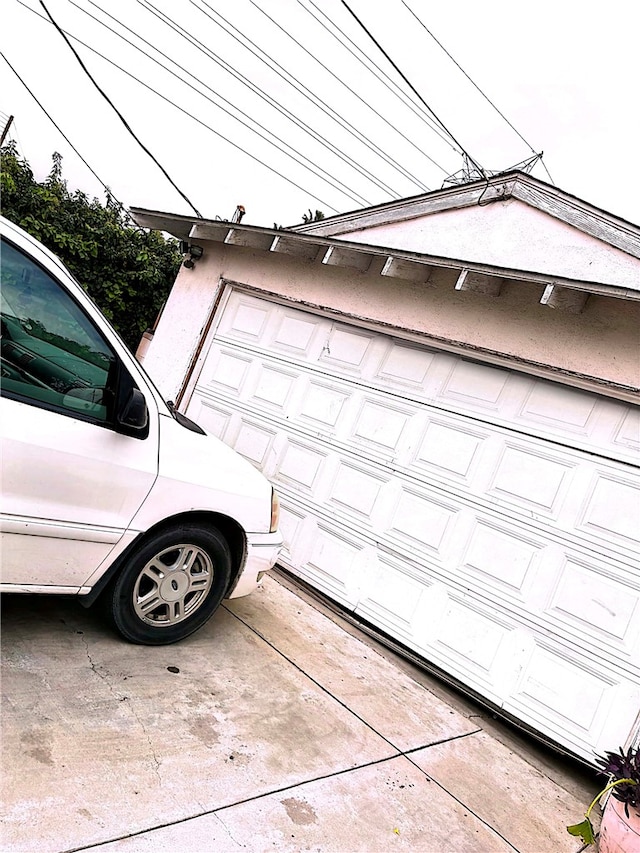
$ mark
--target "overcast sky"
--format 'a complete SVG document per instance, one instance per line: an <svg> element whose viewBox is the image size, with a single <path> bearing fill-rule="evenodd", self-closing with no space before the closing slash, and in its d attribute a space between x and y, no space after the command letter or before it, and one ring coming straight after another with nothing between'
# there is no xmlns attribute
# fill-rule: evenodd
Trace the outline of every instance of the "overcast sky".
<svg viewBox="0 0 640 853"><path fill-rule="evenodd" d="M230 219L238 203L246 207L245 223L294 225L310 207L329 215L439 188L445 178L463 168L462 149L485 169L504 170L540 151L555 185L632 222L638 222L639 170L638 66L637 27L632 2L583 3L576 0L541 0L534 4L462 0L347 0L294 0L44 0L52 16L66 32L92 75L187 198L204 217ZM60 34L50 25L38 0L3 0L0 16L2 54L86 161L123 205L188 214L193 210L126 130L117 115L94 87ZM68 185L104 200L104 191L4 60L0 58L0 121L16 116L10 135L40 180L49 172L52 152L60 152ZM432 119L348 10L362 21L454 137L455 143ZM517 130L511 129L431 37L428 28ZM547 171L538 164L532 174L548 182Z"/></svg>

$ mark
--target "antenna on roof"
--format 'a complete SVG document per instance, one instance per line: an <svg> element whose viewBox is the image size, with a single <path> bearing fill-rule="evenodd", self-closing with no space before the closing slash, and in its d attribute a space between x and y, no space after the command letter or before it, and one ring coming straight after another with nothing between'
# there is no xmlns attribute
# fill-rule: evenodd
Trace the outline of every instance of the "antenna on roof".
<svg viewBox="0 0 640 853"><path fill-rule="evenodd" d="M498 170L485 170L482 174L464 154L464 162L465 164L463 168L444 179L441 189L451 186L461 185L497 176L511 171L518 170L529 174L538 161L542 161L543 151L506 169Z"/></svg>

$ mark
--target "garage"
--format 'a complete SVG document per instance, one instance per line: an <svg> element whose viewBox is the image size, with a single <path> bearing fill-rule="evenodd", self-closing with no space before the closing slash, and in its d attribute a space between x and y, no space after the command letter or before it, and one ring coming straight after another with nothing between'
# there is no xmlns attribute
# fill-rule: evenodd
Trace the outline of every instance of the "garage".
<svg viewBox="0 0 640 853"><path fill-rule="evenodd" d="M519 170L284 229L135 209L137 224L171 233L182 243L185 259L159 321L142 342L138 355L166 398L242 454L271 479L281 497L285 547L280 563L294 575L448 679L538 735L593 766L599 753L640 742L640 364L640 228Z"/></svg>
<svg viewBox="0 0 640 853"><path fill-rule="evenodd" d="M632 730L640 702L640 582L638 574L640 479L638 468L639 409L622 401L426 345L373 324L360 324L224 282L214 317L202 342L180 408L255 464L275 483L282 499L282 528L287 545L281 563L314 587L398 641L506 713L590 763L595 754L618 745L620 734Z"/></svg>

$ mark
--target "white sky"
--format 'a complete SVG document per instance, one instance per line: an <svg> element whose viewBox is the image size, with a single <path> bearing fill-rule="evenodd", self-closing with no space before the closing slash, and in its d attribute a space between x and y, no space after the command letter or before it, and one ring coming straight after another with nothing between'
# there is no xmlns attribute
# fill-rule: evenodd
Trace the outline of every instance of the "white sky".
<svg viewBox="0 0 640 853"><path fill-rule="evenodd" d="M321 209L328 215L415 194L440 187L445 176L462 168L461 156L378 81L310 15L310 10L330 27L332 21L405 90L409 91L339 0L174 0L44 0L59 25L180 106L182 112L82 45L72 42L93 75L146 145L204 217L229 219L240 202L247 210L244 222L267 226L300 222L306 209ZM637 222L640 175L637 156L639 138L637 25L630 0L588 4L577 0L541 0L533 4L462 0L405 0L410 7L537 152L544 149L544 162L559 187L632 222ZM45 19L38 0L3 0L0 16L1 51L92 168L125 205L189 214L192 210L132 138L86 76L63 39ZM349 4L460 143L485 169L506 169L531 155L531 150L477 92L400 0L348 0ZM49 172L53 150L63 154L63 173L70 187L105 199L100 186L6 64L0 58L0 122L14 114L12 137L40 180ZM226 19L304 86L413 177L407 177L354 137L220 28L215 12ZM295 125L208 57L210 50L297 119ZM97 17L191 82L187 86L84 13ZM236 107L224 105L254 128L261 122L264 140L213 105L222 97ZM148 8L150 4L171 18L187 39L161 22ZM346 162L303 129L308 126L351 161ZM290 157L270 145L268 139L301 152ZM333 186L303 166L302 155L310 169L322 169L326 178L347 188ZM169 61L138 40L138 36L166 53ZM538 164L532 174L547 181L546 171ZM273 24L257 7L264 9L283 29ZM248 156L266 162L278 175ZM186 39L198 40L201 51Z"/></svg>

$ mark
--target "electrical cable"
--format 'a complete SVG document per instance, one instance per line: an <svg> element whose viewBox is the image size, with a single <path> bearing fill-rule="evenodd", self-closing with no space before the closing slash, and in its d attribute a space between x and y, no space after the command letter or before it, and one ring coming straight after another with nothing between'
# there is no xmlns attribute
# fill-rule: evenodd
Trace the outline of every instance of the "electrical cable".
<svg viewBox="0 0 640 853"><path fill-rule="evenodd" d="M40 4L53 25L62 37L75 56L78 62L95 87L116 113L125 127L133 138L148 155L161 171L174 188L192 209L198 218L203 218L201 214L181 189L176 184L165 169L146 146L142 142L134 132L126 120L106 93L101 88L86 67L79 55L73 47L63 31L58 25L49 12L43 0L39 0Z"/></svg>
<svg viewBox="0 0 640 853"><path fill-rule="evenodd" d="M268 129L252 118L251 120L266 133L261 133L203 92L196 89L188 81L154 57L72 0L68 0L72 5L134 49L166 71L218 108L275 148L320 179L330 184L333 188L342 193L356 203L367 205L371 202L358 194L354 194L347 185L335 178L323 168L315 164L305 155L291 146L274 133L269 134ZM223 96L218 93L166 54L109 13L92 0L87 1L110 19L115 21L126 30L176 66L193 80L207 89L242 115L246 115ZM275 143L274 139L286 146L293 154ZM311 166L306 165L302 160L306 160ZM324 173L325 177L320 172Z"/></svg>
<svg viewBox="0 0 640 853"><path fill-rule="evenodd" d="M388 126L397 133L417 151L443 172L446 174L446 170L428 155L394 124L372 106L371 102L364 99L347 84L342 78L337 75L324 63L313 54L299 41L273 18L253 0L248 0L254 7L328 73L362 103L366 106ZM416 183L425 190L429 190L429 187L416 179Z"/></svg>
<svg viewBox="0 0 640 853"><path fill-rule="evenodd" d="M126 213L126 210L119 200L115 197L107 185L94 170L73 144L26 83L4 54L0 52L0 55L23 86L56 129L91 173L101 185L109 196L116 202L120 210Z"/></svg>
<svg viewBox="0 0 640 853"><path fill-rule="evenodd" d="M311 16L344 48L371 74L381 83L422 121L443 141L457 153L463 153L453 145L449 137L444 134L420 104L411 99L407 93L339 27L337 23L331 18L312 0L307 0L308 3L338 31L345 41L341 40L322 20L304 4L303 0L297 0L298 4ZM366 60L357 55L356 49Z"/></svg>
<svg viewBox="0 0 640 853"><path fill-rule="evenodd" d="M228 143L233 147L245 154L295 187L336 213L339 213L335 208L316 195L253 155L245 149L230 140L218 131L208 125L171 100L100 52L69 32L68 34L75 41L120 71L191 119ZM21 0L15 1L44 20L47 20Z"/></svg>
<svg viewBox="0 0 640 853"><path fill-rule="evenodd" d="M188 34L164 13L156 9L146 0L135 0L145 10L152 13L184 39L193 46L198 48L201 52L274 108L310 136L321 143L377 187L396 199L400 197L399 193L394 190L370 172L362 167L358 162L332 144L323 136L298 119L293 113L279 104L259 88L190 34Z"/></svg>
<svg viewBox="0 0 640 853"><path fill-rule="evenodd" d="M267 61L232 34L228 33L234 38L246 49L284 80L329 117L356 138L369 149L406 178L418 186L422 186L419 180L406 170L383 150L345 120L324 101L313 93L305 86L299 83L277 62L269 57ZM209 5L205 0L200 0L204 5L231 27L237 31L223 16ZM195 4L194 0L188 0L192 5L213 21L214 19L201 8ZM261 53L269 56L248 38L247 41ZM395 193L396 198L400 197L399 193ZM144 0L147 4L150 0Z"/></svg>
<svg viewBox="0 0 640 853"><path fill-rule="evenodd" d="M461 150L482 176L487 177L483 168L471 156L458 141L439 118L405 75L364 24L351 9L345 0L340 0L359 25L374 43L396 71L434 117L435 119L453 141Z"/></svg>
<svg viewBox="0 0 640 853"><path fill-rule="evenodd" d="M504 114L475 82L438 39L404 0L400 0L406 9L411 13L416 20L469 81L498 114L527 146L534 155L538 156L552 184L553 180L541 156L515 127Z"/></svg>

